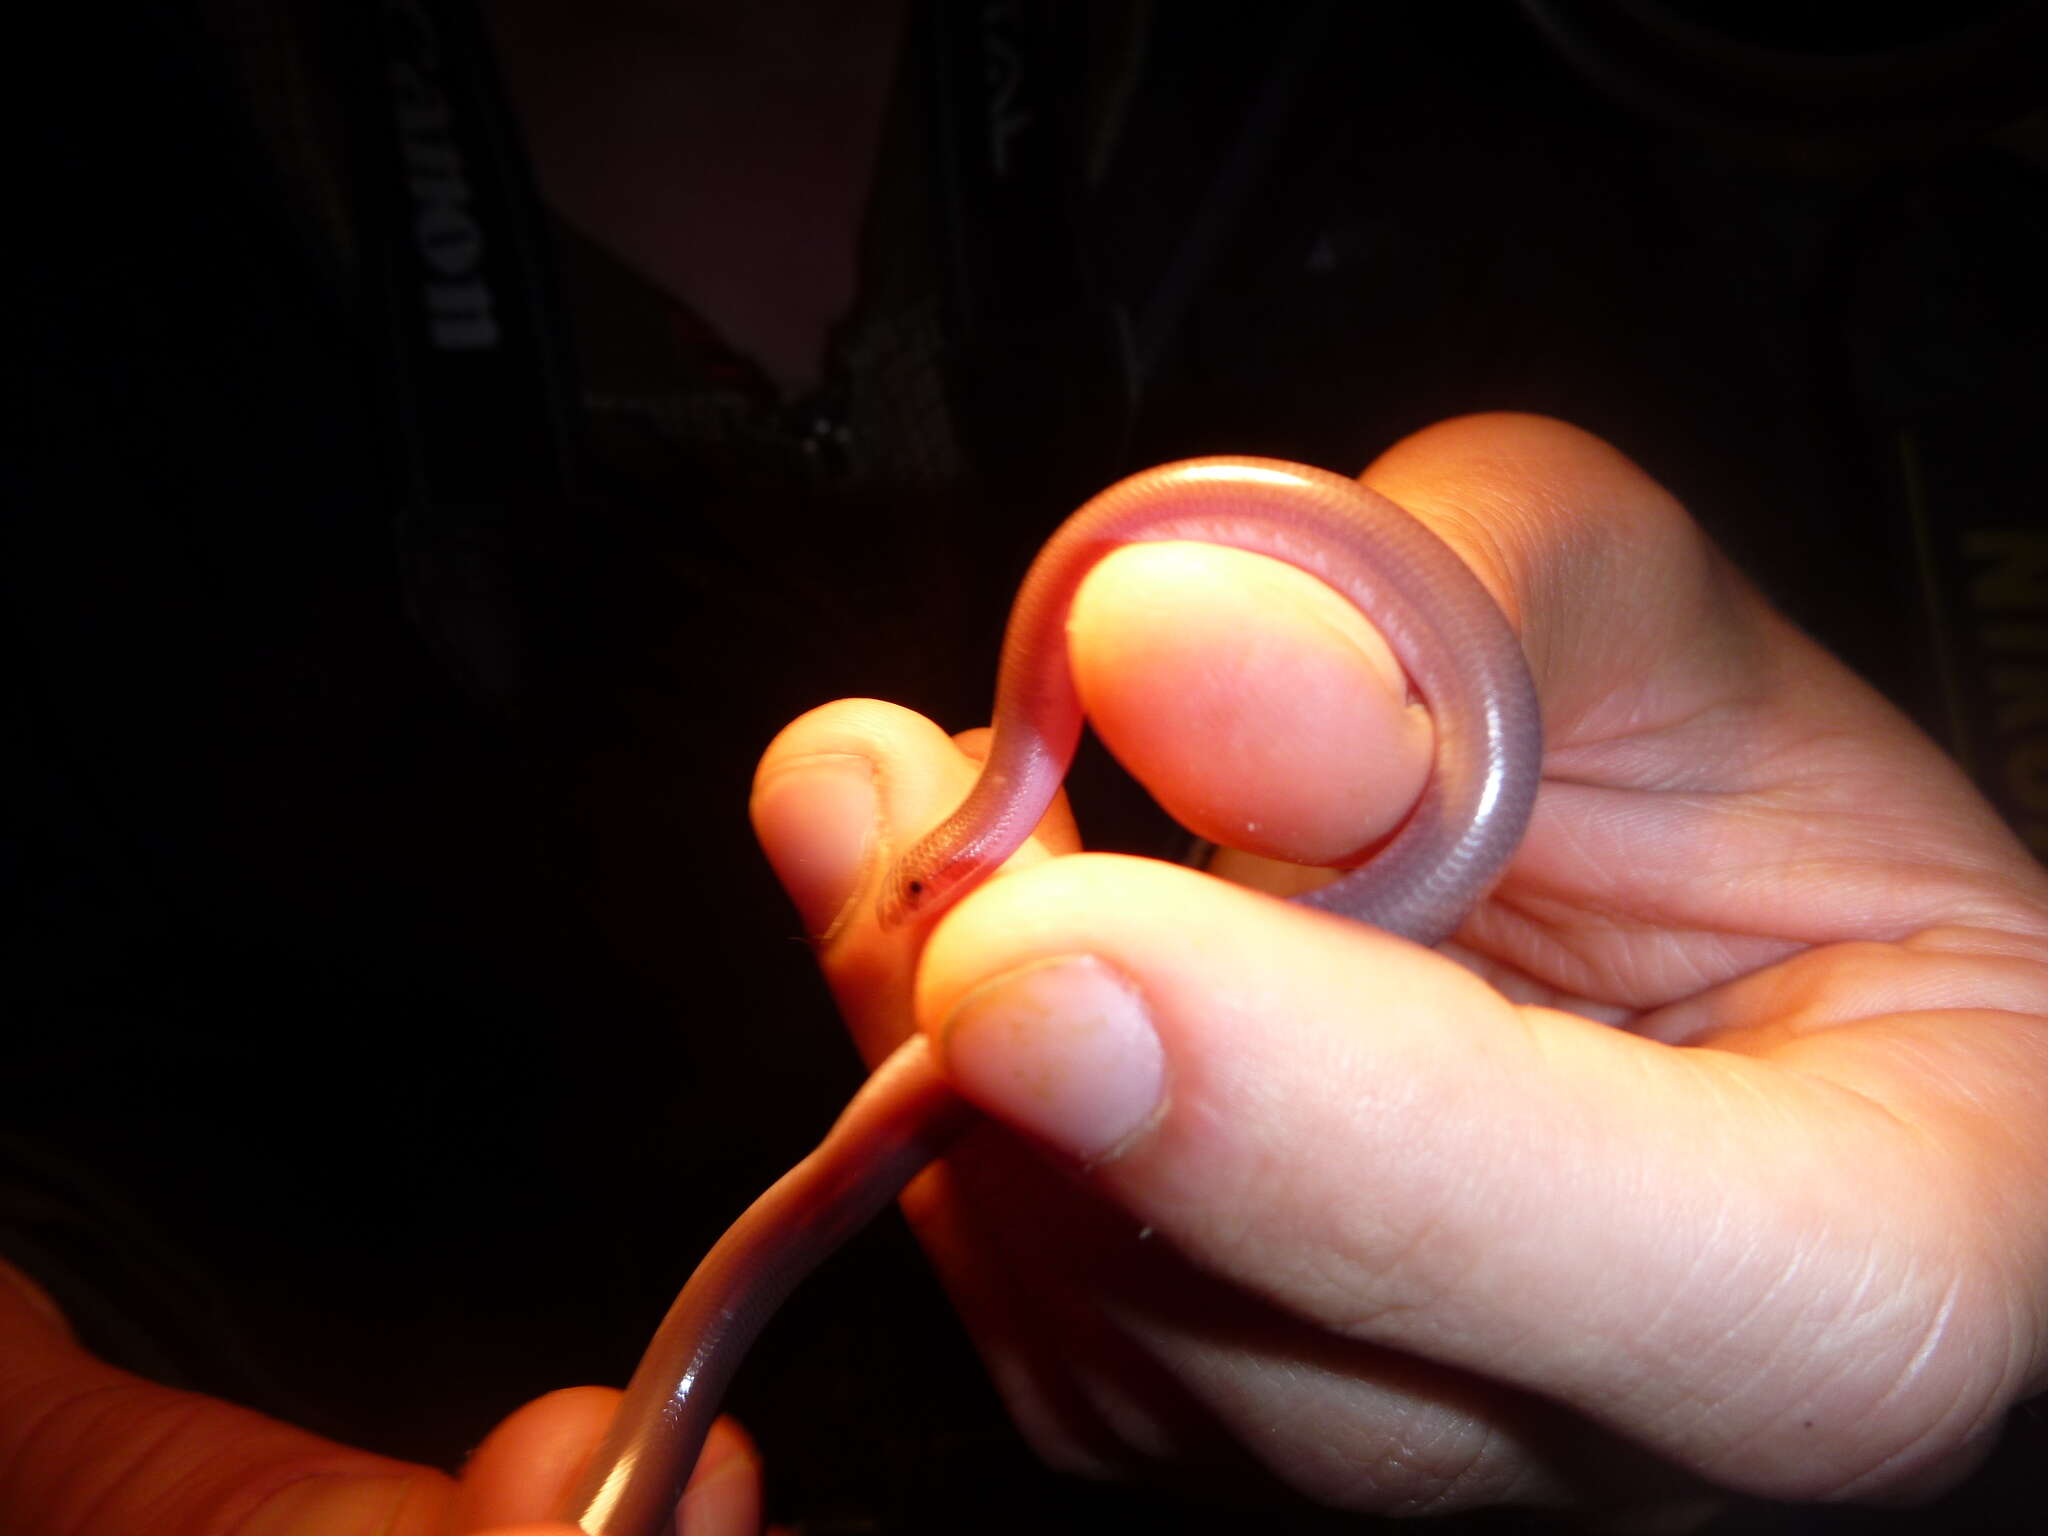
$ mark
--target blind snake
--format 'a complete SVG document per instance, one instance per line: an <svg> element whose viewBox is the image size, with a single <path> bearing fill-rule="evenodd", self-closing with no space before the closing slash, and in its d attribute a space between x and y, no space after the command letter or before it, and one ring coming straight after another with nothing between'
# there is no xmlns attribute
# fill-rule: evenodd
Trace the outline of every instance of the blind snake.
<svg viewBox="0 0 2048 1536"><path fill-rule="evenodd" d="M883 881L878 914L884 925L927 924L1021 847L1051 803L1077 746L1083 712L1066 659L1066 621L1083 577L1113 549L1140 541L1192 541L1228 546L1276 558L1321 579L1369 617L1387 641L1433 720L1436 744L1430 780L1395 834L1360 868L1296 900L1431 945L1447 937L1492 885L1521 839L1539 778L1542 740L1536 696L1516 635L1477 578L1433 533L1385 498L1350 479L1281 461L1234 457L1191 460L1142 472L1097 495L1056 530L1028 572L1012 609L1001 658L991 751L961 807L896 859ZM794 1284L882 1208L974 1115L948 1086L922 1035L915 1035L873 1072L818 1148L744 1213L694 1272L655 1335L563 1516L593 1536L648 1536L666 1529L738 1360Z"/></svg>

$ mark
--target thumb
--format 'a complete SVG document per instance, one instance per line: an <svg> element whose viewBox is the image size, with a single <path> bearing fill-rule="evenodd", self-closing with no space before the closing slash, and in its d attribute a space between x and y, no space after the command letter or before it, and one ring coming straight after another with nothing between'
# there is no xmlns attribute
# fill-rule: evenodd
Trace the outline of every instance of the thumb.
<svg viewBox="0 0 2048 1536"><path fill-rule="evenodd" d="M445 1528L453 1480L428 1469L350 1449L230 1404L158 1386L98 1361L78 1344L48 1302L12 1269L0 1267L0 1340L0 1502L10 1531L90 1536L148 1530L173 1534L235 1532L240 1536L352 1536L373 1530L395 1536L438 1536Z"/></svg>
<svg viewBox="0 0 2048 1536"><path fill-rule="evenodd" d="M582 1388L552 1393L518 1410L488 1437L457 1480L437 1470L344 1446L224 1401L160 1386L101 1362L78 1344L56 1308L31 1281L0 1262L0 1526L19 1536L128 1536L137 1530L183 1536L446 1536L489 1530L490 1536L575 1536L574 1527L549 1520L601 1435L619 1394L608 1389ZM691 1536L749 1536L759 1528L759 1461L737 1426L720 1421L684 1502Z"/></svg>
<svg viewBox="0 0 2048 1536"><path fill-rule="evenodd" d="M1955 1315L1954 1276L1911 1257L1941 1220L1909 1133L1874 1103L1763 1060L1662 1045L1558 1011L1514 1005L1446 958L1365 928L1156 863L1082 854L1021 871L968 897L933 934L919 981L916 1012L963 1094L1073 1163L1131 1215L1196 1263L1326 1329L1559 1399L1713 1479L1777 1497L1830 1491L1855 1481L1892 1388L1914 1379L1916 1401L1952 1408L1975 1384L1915 1380L1971 1367L1933 1349L1911 1320ZM1774 1417L1790 1411L1806 1428L1794 1437Z"/></svg>

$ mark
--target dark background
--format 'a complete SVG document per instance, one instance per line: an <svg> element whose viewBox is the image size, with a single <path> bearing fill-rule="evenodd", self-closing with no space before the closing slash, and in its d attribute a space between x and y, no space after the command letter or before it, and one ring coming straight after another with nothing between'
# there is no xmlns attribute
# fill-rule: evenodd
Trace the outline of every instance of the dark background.
<svg viewBox="0 0 2048 1536"><path fill-rule="evenodd" d="M2048 558L2036 476L2048 231L2038 5L1909 6L1810 25L1796 9L1531 0L1527 6L1269 4L1212 25L1182 7L926 6L914 26L876 207L870 293L932 297L936 339L893 374L928 388L863 444L874 367L748 430L649 456L561 402L608 362L564 249L532 263L536 419L567 422L564 453L499 434L531 480L463 501L420 472L421 387L379 279L373 99L344 36L308 110L355 148L339 218L267 143L216 8L122 7L42 20L18 161L5 601L4 1237L110 1357L383 1451L451 1465L497 1417L551 1385L623 1378L668 1295L737 1206L802 1152L858 1075L742 814L753 758L786 718L842 693L895 697L957 727L979 718L1009 583L1061 513L1117 472L1192 453L1256 451L1352 470L1404 433L1465 410L1548 411L1611 439L1674 489L1776 599L1955 750L2038 850L2048 846ZM1221 1514L1050 1479L1018 1447L905 1234L885 1223L798 1298L747 1368L733 1404L767 1446L777 1510L815 1530L1220 1529ZM2025 1410L2002 1460L1939 1509L1905 1516L1743 1509L1730 1530L2037 1529L2038 1422ZM972 131L1000 58L1022 62L1046 124L1010 185L975 167ZM1170 853L1174 837L1097 756L1077 790L1085 820L1110 845ZM513 134L505 217L523 216Z"/></svg>

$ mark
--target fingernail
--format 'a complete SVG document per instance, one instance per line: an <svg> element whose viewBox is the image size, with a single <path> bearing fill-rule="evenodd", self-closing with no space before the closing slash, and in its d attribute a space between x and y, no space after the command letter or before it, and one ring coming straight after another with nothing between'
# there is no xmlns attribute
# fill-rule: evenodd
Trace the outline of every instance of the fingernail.
<svg viewBox="0 0 2048 1536"><path fill-rule="evenodd" d="M874 841L877 802L873 766L865 757L847 752L806 756L782 765L754 790L752 814L763 849L812 936L822 936L832 928L857 890Z"/></svg>
<svg viewBox="0 0 2048 1536"><path fill-rule="evenodd" d="M410 1493L413 1477L317 1476L292 1484L267 1500L236 1528L235 1536L352 1536L391 1529Z"/></svg>
<svg viewBox="0 0 2048 1536"><path fill-rule="evenodd" d="M1164 1104L1165 1068L1163 1051L1139 991L1116 970L1091 955L1044 960L989 980L960 1000L941 1029L941 1051L948 1074L965 1096L986 1110L1084 1163L1098 1162L1120 1152L1155 1119Z"/></svg>

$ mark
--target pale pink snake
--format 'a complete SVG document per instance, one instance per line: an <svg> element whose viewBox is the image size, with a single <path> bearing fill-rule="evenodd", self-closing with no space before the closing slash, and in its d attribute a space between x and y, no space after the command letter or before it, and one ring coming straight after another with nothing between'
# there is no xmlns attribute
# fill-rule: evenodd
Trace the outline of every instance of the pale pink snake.
<svg viewBox="0 0 2048 1536"><path fill-rule="evenodd" d="M1421 797L1393 836L1360 868L1298 900L1431 945L1447 937L1494 883L1521 839L1539 778L1542 743L1536 696L1517 638L1481 583L1444 543L1400 508L1352 480L1276 460L1217 457L1162 466L1125 480L1090 501L1051 537L1023 582L1005 634L990 755L964 804L894 863L881 892L884 923L928 922L990 873L1027 839L1052 801L1077 745L1082 713L1066 656L1066 621L1081 580L1110 551L1140 541L1189 541L1228 546L1270 556L1315 575L1353 603L1383 634L1431 717L1436 741L1433 770ZM648 1536L666 1529L739 1357L796 1282L886 1204L972 1118L917 1034L877 1069L818 1148L749 1208L693 1274L648 1347L608 1432L563 1515L593 1536Z"/></svg>

